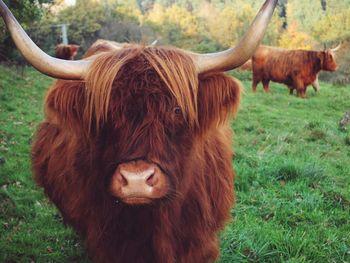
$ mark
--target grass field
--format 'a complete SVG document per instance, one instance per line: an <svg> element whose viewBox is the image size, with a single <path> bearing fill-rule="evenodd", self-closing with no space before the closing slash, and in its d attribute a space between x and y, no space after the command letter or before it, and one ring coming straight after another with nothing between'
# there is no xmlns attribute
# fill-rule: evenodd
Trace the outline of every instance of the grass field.
<svg viewBox="0 0 350 263"><path fill-rule="evenodd" d="M248 73L244 73L239 76L246 88L240 111L233 125L235 132L235 159L237 203L232 210L234 218L221 235L221 256L220 263L237 262L350 262L350 132L339 130L338 123L345 111L350 111L350 86L333 86L329 84L321 83L321 90L317 95L309 88L307 99L300 99L290 95L284 86L272 84L270 94L263 94L261 86L256 94L251 93ZM26 69L23 74L14 69L0 66L0 262L89 262L79 240L71 230L63 225L60 215L44 196L42 190L35 186L32 179L30 160L30 144L37 125L42 118L42 103L45 92L52 81L31 69Z"/></svg>

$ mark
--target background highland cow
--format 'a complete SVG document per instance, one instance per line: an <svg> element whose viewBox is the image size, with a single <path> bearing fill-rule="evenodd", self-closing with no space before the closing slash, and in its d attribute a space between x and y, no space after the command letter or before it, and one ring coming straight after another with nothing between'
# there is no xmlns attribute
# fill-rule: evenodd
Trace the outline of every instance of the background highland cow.
<svg viewBox="0 0 350 263"><path fill-rule="evenodd" d="M336 71L337 67L334 53L339 47L333 50L329 49L322 51L292 50L264 46L260 46L255 53L252 59L253 79L252 88L254 92L259 82L262 82L265 92L269 92L269 82L272 81L287 84L291 95L296 88L298 96L305 98L306 94L306 89L308 85L312 85L317 92L318 88L318 74L321 70L332 71Z"/></svg>

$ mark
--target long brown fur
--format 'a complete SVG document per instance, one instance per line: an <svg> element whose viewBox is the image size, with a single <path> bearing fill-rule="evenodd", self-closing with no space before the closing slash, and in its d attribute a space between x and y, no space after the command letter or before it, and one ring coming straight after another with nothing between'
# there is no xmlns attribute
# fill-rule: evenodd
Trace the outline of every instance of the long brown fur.
<svg viewBox="0 0 350 263"><path fill-rule="evenodd" d="M260 46L255 53L252 59L253 69L253 82L252 87L255 92L258 83L262 81L265 91L269 91L269 81L279 82L287 85L292 93L295 88L299 96L304 97L308 85L317 86L317 75L321 70L334 71L337 66L335 61L334 54L331 50L321 51L293 50L263 46Z"/></svg>
<svg viewBox="0 0 350 263"><path fill-rule="evenodd" d="M190 58L179 50L159 47L147 47L134 45L121 50L111 49L100 52L85 82L58 80L50 90L46 98L45 121L39 126L32 152L33 166L37 183L44 188L47 195L61 212L66 223L72 226L85 241L89 254L95 262L134 263L199 263L212 262L219 257L217 233L230 218L230 209L234 202L232 158L232 134L228 118L237 111L240 95L240 84L232 78L219 73L198 76ZM108 192L108 186L114 170L121 161L144 158L158 164L171 181L171 190L165 198L143 206L130 206L120 202Z"/></svg>

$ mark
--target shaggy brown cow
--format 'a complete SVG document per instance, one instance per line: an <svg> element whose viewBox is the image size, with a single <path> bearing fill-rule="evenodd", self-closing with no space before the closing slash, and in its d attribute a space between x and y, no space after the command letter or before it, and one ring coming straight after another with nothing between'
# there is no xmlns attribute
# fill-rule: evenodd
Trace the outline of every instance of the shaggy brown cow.
<svg viewBox="0 0 350 263"><path fill-rule="evenodd" d="M328 49L324 51L291 50L265 46L260 46L257 50L252 58L253 67L253 79L252 88L254 93L259 82L263 83L264 91L269 92L269 82L272 81L285 84L289 87L291 95L296 88L298 96L305 98L306 87L309 85L313 85L314 89L318 90L317 74L322 70L331 71L335 71L337 67L334 55L334 50Z"/></svg>
<svg viewBox="0 0 350 263"><path fill-rule="evenodd" d="M34 66L48 75L69 80L58 80L49 91L45 106L45 120L39 127L33 147L33 167L36 181L60 210L65 221L70 225L85 239L89 254L96 262L133 263L199 263L213 262L219 255L217 233L230 217L230 208L234 202L231 140L232 136L228 118L237 111L240 95L240 85L238 81L219 72L240 66L253 54L263 36L276 4L277 0L267 0L248 32L236 48L213 54L198 54L171 48L134 45L122 49L104 42L93 45L94 51L83 61L62 61L48 56L35 46L20 27L1 0L0 11L18 48Z"/></svg>
<svg viewBox="0 0 350 263"><path fill-rule="evenodd" d="M55 51L55 56L58 58L68 60L73 60L74 58L77 54L79 47L78 45L74 45L70 44L68 45L62 44L60 44L56 46Z"/></svg>

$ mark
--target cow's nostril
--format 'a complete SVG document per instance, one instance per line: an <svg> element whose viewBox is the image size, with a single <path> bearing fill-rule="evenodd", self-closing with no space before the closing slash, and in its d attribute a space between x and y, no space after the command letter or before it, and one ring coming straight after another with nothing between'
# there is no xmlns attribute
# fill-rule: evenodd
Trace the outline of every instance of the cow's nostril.
<svg viewBox="0 0 350 263"><path fill-rule="evenodd" d="M126 178L122 173L118 173L117 178L117 179L123 187L127 186L128 184L128 182Z"/></svg>
<svg viewBox="0 0 350 263"><path fill-rule="evenodd" d="M151 173L153 174L150 174L146 181L146 184L152 187L156 184L157 181L155 173Z"/></svg>

